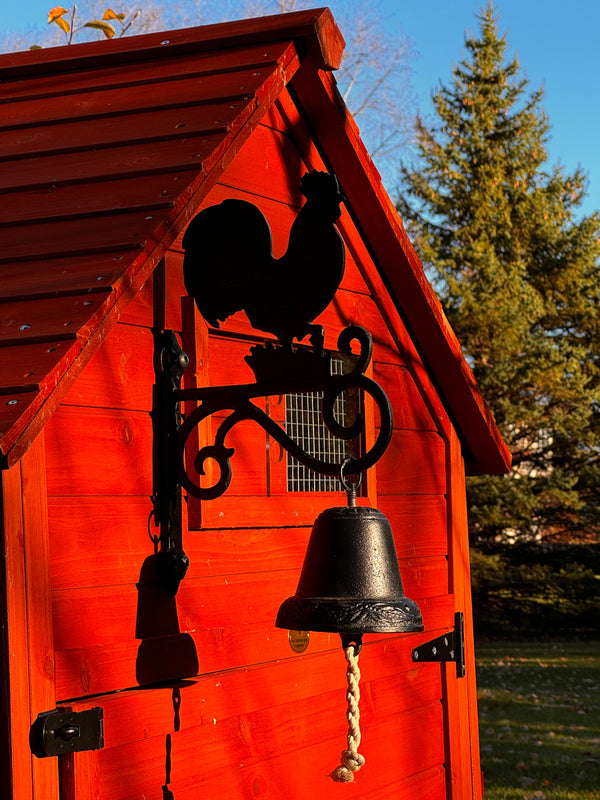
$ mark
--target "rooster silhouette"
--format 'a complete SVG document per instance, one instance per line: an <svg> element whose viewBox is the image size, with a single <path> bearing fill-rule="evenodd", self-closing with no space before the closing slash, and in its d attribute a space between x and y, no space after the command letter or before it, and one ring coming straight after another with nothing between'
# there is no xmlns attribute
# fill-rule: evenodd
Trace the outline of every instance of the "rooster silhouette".
<svg viewBox="0 0 600 800"><path fill-rule="evenodd" d="M230 199L202 211L190 222L183 239L185 254L183 268L186 292L193 297L201 314L214 327L238 310L244 310L253 327L275 334L281 344L291 351L293 338L301 339L310 334L314 350L323 350L323 328L310 323L328 306L343 278L345 257L344 243L334 223L341 215L340 205L343 199L336 177L328 173L315 171L304 175L300 184L300 192L307 199L292 225L286 253L279 259L273 258L271 233L267 220L256 206L246 201Z"/></svg>

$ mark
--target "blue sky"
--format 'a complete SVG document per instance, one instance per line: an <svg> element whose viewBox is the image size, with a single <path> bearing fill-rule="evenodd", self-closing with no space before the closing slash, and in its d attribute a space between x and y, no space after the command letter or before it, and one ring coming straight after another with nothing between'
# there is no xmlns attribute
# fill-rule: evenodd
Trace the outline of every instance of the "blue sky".
<svg viewBox="0 0 600 800"><path fill-rule="evenodd" d="M509 53L517 55L533 87L543 84L545 91L544 107L552 122L552 133L549 150L551 164L559 160L569 172L581 164L590 177L588 197L583 207L585 214L600 209L600 91L598 87L600 76L600 0L496 0L495 6L500 15L500 29L508 32ZM374 0L372 5L385 21L386 30L408 37L412 42L416 56L412 64L412 80L416 103L425 117L430 111L430 93L440 82L449 83L453 63L460 59L463 48L465 30L477 30L475 15L481 4L478 0L422 0L418 3L395 0ZM47 0L2 0L3 35L36 27L43 31L48 10L57 3ZM134 7L136 2L121 3L117 0L107 0L117 11L121 7ZM331 0L332 11L347 5L352 0ZM315 1L315 6L326 5Z"/></svg>
<svg viewBox="0 0 600 800"><path fill-rule="evenodd" d="M552 125L551 139L549 149L551 163L561 162L569 172L581 165L590 177L588 199L584 206L585 214L600 209L600 2L596 0L496 0L494 5L500 15L499 28L506 31L510 55L516 54L533 87L543 85L545 93L544 106ZM414 67L414 85L419 106L424 110L430 108L429 99L431 91L441 81L450 82L452 65L459 60L464 46L464 31L478 29L475 15L481 4L468 0L422 0L421 4L411 3L389 12L412 40L419 55ZM385 5L391 9L397 4L388 0Z"/></svg>

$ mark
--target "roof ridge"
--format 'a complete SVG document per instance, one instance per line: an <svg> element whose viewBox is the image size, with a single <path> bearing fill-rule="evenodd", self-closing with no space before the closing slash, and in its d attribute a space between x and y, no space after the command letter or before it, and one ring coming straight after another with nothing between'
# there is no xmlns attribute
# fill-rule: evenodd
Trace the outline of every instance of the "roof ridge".
<svg viewBox="0 0 600 800"><path fill-rule="evenodd" d="M3 81L40 71L43 66L44 73L82 69L85 64L95 64L99 56L107 64L139 60L144 50L152 51L154 59L161 49L166 57L189 52L263 43L286 39L304 41L307 51L319 69L334 70L339 68L345 42L329 8L314 9L201 26L106 40L0 55L0 72Z"/></svg>

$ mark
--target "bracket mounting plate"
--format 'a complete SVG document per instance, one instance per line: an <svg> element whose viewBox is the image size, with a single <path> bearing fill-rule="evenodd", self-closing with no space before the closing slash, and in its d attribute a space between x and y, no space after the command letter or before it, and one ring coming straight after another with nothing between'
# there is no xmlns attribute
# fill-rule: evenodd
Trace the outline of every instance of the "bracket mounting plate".
<svg viewBox="0 0 600 800"><path fill-rule="evenodd" d="M415 662L449 662L454 661L456 665L456 673L458 678L465 677L464 628L464 617L463 612L455 612L455 629L413 649L411 658Z"/></svg>

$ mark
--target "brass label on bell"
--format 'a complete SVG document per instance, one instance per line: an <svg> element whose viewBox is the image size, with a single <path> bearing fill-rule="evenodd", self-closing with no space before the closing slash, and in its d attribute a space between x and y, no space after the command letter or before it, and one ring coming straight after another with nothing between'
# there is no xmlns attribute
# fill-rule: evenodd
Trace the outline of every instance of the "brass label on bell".
<svg viewBox="0 0 600 800"><path fill-rule="evenodd" d="M310 633L306 631L289 630L288 635L289 643L292 650L297 653L302 653L307 649L310 638Z"/></svg>

